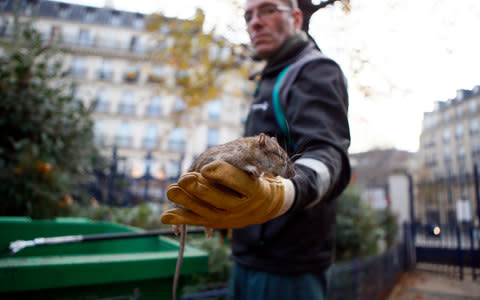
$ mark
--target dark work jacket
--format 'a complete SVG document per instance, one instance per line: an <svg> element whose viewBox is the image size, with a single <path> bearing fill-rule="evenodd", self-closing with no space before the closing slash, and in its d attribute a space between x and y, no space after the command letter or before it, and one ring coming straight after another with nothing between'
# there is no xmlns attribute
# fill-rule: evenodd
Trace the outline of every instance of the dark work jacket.
<svg viewBox="0 0 480 300"><path fill-rule="evenodd" d="M286 66L298 59L298 54L306 47L311 47L311 51L317 51L307 40L297 40L289 45L287 49L283 49L281 57L277 57L274 62L268 63L262 73L245 127L245 136L252 136L262 132L277 138L280 144L284 146L290 156L297 160L301 158L308 158L320 161L328 168L331 178L328 190L320 202L312 207L306 207L318 198L317 173L311 168L295 163L296 175L292 180L296 191L295 203L287 213L264 224L247 226L233 231L232 257L239 264L265 272L292 274L322 270L331 265L333 258L334 240L337 196L343 191L350 179L350 168L347 151L350 141L349 127L347 117L348 99L345 78L339 66L332 60L327 58L309 63L303 67L289 92L284 110L293 139L297 145L296 152L291 148L276 121L272 104L272 90L280 71Z"/></svg>

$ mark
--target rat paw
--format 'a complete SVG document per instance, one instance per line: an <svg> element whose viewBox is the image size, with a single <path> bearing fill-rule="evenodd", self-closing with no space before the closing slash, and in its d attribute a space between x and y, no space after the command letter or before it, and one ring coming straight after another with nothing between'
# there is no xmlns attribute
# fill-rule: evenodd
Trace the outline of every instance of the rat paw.
<svg viewBox="0 0 480 300"><path fill-rule="evenodd" d="M258 178L262 175L261 174L258 169L254 166L253 165L249 165L245 167L245 171L253 178Z"/></svg>

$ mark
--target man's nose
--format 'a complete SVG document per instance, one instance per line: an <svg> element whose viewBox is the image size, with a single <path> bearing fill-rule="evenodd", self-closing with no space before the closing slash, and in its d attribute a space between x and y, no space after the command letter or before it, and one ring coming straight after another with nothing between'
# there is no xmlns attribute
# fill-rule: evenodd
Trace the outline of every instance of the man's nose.
<svg viewBox="0 0 480 300"><path fill-rule="evenodd" d="M259 25L260 24L264 24L261 22L263 22L261 18L260 19L257 12L253 12L252 16L250 20L247 25L249 26L247 27L254 27Z"/></svg>

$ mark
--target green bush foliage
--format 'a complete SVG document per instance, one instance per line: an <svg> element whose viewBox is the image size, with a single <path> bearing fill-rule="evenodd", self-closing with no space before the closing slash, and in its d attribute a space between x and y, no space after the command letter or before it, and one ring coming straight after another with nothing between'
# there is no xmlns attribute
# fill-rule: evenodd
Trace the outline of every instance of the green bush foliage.
<svg viewBox="0 0 480 300"><path fill-rule="evenodd" d="M355 186L349 186L340 197L338 201L337 221L336 230L336 261L343 261L355 258L365 257L381 253L393 245L398 230L395 216L392 213L389 208L382 210L376 210L372 208L361 199L360 195Z"/></svg>
<svg viewBox="0 0 480 300"><path fill-rule="evenodd" d="M36 218L47 218L67 214L73 199L79 197L80 193L79 185L86 180L87 176L95 162L96 150L93 144L93 123L90 117L91 110L73 97L73 87L62 65L62 53L56 45L44 42L39 32L34 29L29 22L20 23L16 17L14 23L13 37L0 37L0 123L0 197L0 215L18 215Z"/></svg>
<svg viewBox="0 0 480 300"><path fill-rule="evenodd" d="M153 230L161 228L170 228L170 225L161 224L161 214L160 207L156 204L146 202L132 207L119 207L115 206L99 205L95 199L91 199L91 205L80 205L76 204L72 206L72 215L79 217L83 217L98 221L111 222L129 225L145 229L146 230Z"/></svg>

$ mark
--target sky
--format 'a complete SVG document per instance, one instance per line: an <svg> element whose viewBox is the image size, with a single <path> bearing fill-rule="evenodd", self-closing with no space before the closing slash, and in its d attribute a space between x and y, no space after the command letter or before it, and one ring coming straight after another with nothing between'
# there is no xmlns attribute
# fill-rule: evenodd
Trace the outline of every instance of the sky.
<svg viewBox="0 0 480 300"><path fill-rule="evenodd" d="M477 39L480 26L480 7L477 0L351 0L351 11L347 14L339 3L320 10L311 18L310 32L324 53L339 63L348 79L349 93L349 117L352 140L350 152L354 153L377 149L393 148L414 152L418 150L423 114L433 110L437 101L445 101L455 97L457 89L471 89L480 84L480 43ZM197 6L206 12L206 27L216 26L217 30L238 42L248 42L241 11L233 9L229 0L134 0L109 0L118 9L145 13L160 12L168 16L186 18L192 17ZM105 0L62 0L67 2L98 6L104 6Z"/></svg>

